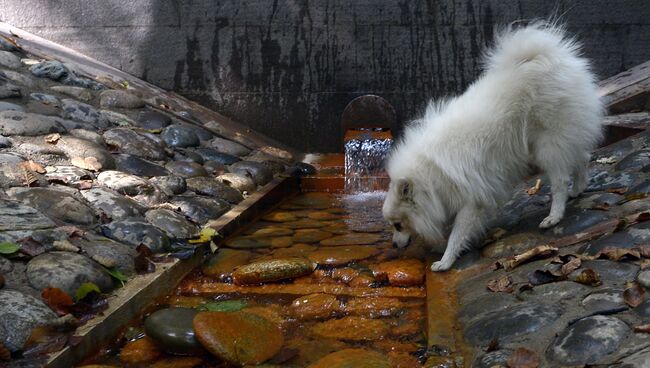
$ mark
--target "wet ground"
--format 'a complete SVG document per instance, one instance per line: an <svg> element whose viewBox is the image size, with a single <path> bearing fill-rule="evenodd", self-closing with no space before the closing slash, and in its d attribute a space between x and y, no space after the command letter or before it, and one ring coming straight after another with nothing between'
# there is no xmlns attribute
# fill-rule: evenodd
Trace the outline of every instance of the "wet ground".
<svg viewBox="0 0 650 368"><path fill-rule="evenodd" d="M390 246L390 231L381 216L382 191L359 195L342 195L323 193L305 193L288 200L234 237L226 240L201 268L184 280L173 294L165 298L145 316L142 323L131 328L97 360L103 363L141 367L182 360L186 366L211 366L226 367L267 362L265 366L300 367L409 367L463 364L463 353L454 316L456 308L452 290L455 277L452 273L438 277L427 285L425 275L427 251L417 246L398 251ZM436 314L427 319L427 296L445 301L430 307ZM179 359L179 353L191 356Z"/></svg>

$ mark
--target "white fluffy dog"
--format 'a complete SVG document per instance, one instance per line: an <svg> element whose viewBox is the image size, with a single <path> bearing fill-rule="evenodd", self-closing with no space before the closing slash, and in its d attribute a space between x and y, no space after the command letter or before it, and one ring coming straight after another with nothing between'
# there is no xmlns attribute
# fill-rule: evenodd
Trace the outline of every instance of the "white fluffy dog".
<svg viewBox="0 0 650 368"><path fill-rule="evenodd" d="M383 208L384 218L394 226L393 245L399 247L406 247L414 235L433 245L445 245L442 241L448 235L447 245L441 260L432 264L431 271L448 271L463 250L484 233L485 224L499 206L511 197L513 187L529 173L530 163L540 168L550 177L552 200L550 214L538 225L544 229L556 225L563 217L568 196L578 196L585 188L590 153L601 137L602 107L588 61L580 56L580 45L565 35L561 27L540 22L519 29L508 28L497 36L495 46L486 53L485 72L461 96L430 103L423 117L410 124L388 159L387 169L391 182Z"/></svg>

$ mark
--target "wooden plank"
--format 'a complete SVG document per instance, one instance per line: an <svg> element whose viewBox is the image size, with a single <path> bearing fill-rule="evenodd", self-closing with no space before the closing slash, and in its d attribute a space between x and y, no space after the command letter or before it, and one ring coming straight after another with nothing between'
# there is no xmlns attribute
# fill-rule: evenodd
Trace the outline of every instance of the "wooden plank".
<svg viewBox="0 0 650 368"><path fill-rule="evenodd" d="M648 100L650 96L650 61L648 61L600 82L599 92L605 105L611 113L616 113L629 112L635 110L641 110L648 107Z"/></svg>
<svg viewBox="0 0 650 368"><path fill-rule="evenodd" d="M108 299L109 307L102 315L94 318L84 325L78 328L75 334L79 339L79 343L73 346L67 346L59 352L52 354L46 367L57 368L67 368L72 366L96 351L99 347L114 339L123 327L141 315L143 310L161 296L170 293L187 274L201 264L205 257L206 249L200 249L188 260L174 260L169 263L157 263L155 273L136 276L129 280L123 288L119 289ZM290 194L298 190L297 180L293 178L276 178L271 182L233 208L217 220L211 222L211 226L221 234L227 236L235 232L248 221L254 220L255 216L271 206L279 202L282 196Z"/></svg>

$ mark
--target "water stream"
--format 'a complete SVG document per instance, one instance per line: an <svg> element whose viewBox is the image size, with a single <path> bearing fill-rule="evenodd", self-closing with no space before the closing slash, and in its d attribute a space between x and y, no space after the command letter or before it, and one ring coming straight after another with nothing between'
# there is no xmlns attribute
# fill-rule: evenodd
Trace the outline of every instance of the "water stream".
<svg viewBox="0 0 650 368"><path fill-rule="evenodd" d="M384 163L392 144L392 139L386 138L376 138L371 135L370 129L367 134L363 133L354 139L349 140L345 142L345 192L351 194L369 192L384 189L378 179L384 172Z"/></svg>

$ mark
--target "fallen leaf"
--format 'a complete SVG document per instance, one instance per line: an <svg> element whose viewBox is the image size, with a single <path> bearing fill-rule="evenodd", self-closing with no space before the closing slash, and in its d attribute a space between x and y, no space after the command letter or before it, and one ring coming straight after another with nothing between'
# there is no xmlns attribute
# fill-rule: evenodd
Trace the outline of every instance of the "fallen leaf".
<svg viewBox="0 0 650 368"><path fill-rule="evenodd" d="M552 247L548 245L540 245L525 252L518 255L512 256L502 260L496 262L499 264L497 266L503 267L506 270L511 270L526 262L536 259L548 257L557 252L558 248Z"/></svg>
<svg viewBox="0 0 650 368"><path fill-rule="evenodd" d="M640 263L640 269L643 270L644 270L650 267L650 259L643 259Z"/></svg>
<svg viewBox="0 0 650 368"><path fill-rule="evenodd" d="M620 188L613 188L607 189L607 192L611 193L620 194L624 194L627 192L628 188L627 187L624 187Z"/></svg>
<svg viewBox="0 0 650 368"><path fill-rule="evenodd" d="M644 325L639 325L634 327L634 332L641 333L650 333L650 324L646 324Z"/></svg>
<svg viewBox="0 0 650 368"><path fill-rule="evenodd" d="M608 259L614 261L619 261L623 259L628 259L637 260L641 258L640 252L635 249L622 248L614 247L606 247L597 253L594 258L597 259Z"/></svg>
<svg viewBox="0 0 650 368"><path fill-rule="evenodd" d="M97 285L93 283L89 282L85 282L87 283L82 283L76 291L75 294L75 298L78 302L79 301L85 298L88 294L92 292L101 293L101 291Z"/></svg>
<svg viewBox="0 0 650 368"><path fill-rule="evenodd" d="M641 222L644 222L650 220L650 212L643 212L639 214L638 214L633 222L637 223Z"/></svg>
<svg viewBox="0 0 650 368"><path fill-rule="evenodd" d="M83 190L87 189L91 189L93 185L92 180L81 180L77 182L77 189Z"/></svg>
<svg viewBox="0 0 650 368"><path fill-rule="evenodd" d="M540 361L538 354L533 351L532 351L522 347L517 348L507 361L507 367L512 368L535 368L539 367Z"/></svg>
<svg viewBox="0 0 650 368"><path fill-rule="evenodd" d="M623 204L627 202L635 200L644 199L648 197L648 194L643 192L638 192L640 193L634 193L628 194L621 200L616 204L620 205Z"/></svg>
<svg viewBox="0 0 650 368"><path fill-rule="evenodd" d="M59 133L53 133L46 136L45 137L45 142L52 144L56 144L61 137Z"/></svg>
<svg viewBox="0 0 650 368"><path fill-rule="evenodd" d="M514 286L511 277L507 275L502 276L502 277L488 281L487 285L487 289L493 292L503 292L510 293L514 290Z"/></svg>
<svg viewBox="0 0 650 368"><path fill-rule="evenodd" d="M2 289L4 287L5 283L5 279L2 273L0 273L0 289Z"/></svg>
<svg viewBox="0 0 650 368"><path fill-rule="evenodd" d="M643 303L644 297L644 293L643 289L640 285L635 282L630 282L626 284L626 287L623 293L623 298L626 303L632 308L636 307Z"/></svg>
<svg viewBox="0 0 650 368"><path fill-rule="evenodd" d="M136 250L138 253L134 260L136 274L142 274L151 273L155 271L157 266L152 262L153 254L149 248L145 244L141 244L136 247Z"/></svg>
<svg viewBox="0 0 650 368"><path fill-rule="evenodd" d="M530 196L537 194L541 188L541 179L537 179L535 185L527 190L527 194Z"/></svg>
<svg viewBox="0 0 650 368"><path fill-rule="evenodd" d="M102 166L95 157L90 156L85 158L79 157L75 157L71 158L71 164L80 168L92 171L98 171L102 169Z"/></svg>
<svg viewBox="0 0 650 368"><path fill-rule="evenodd" d="M603 157L596 159L596 163L603 164L613 164L617 162L616 158L615 156L611 156L609 157Z"/></svg>
<svg viewBox="0 0 650 368"><path fill-rule="evenodd" d="M650 245L641 245L635 248L639 249L638 250L641 257L646 258L650 258Z"/></svg>
<svg viewBox="0 0 650 368"><path fill-rule="evenodd" d="M9 242L0 242L0 254L6 254L4 255L12 254L16 252L20 249L21 246L17 244Z"/></svg>
<svg viewBox="0 0 650 368"><path fill-rule="evenodd" d="M92 318L99 313L108 308L108 302L104 296L96 291L92 290L85 295L81 300L78 300L72 308L71 312L74 316L78 318L81 323L85 322Z"/></svg>
<svg viewBox="0 0 650 368"><path fill-rule="evenodd" d="M0 360L3 361L10 361L11 359L11 353L0 341Z"/></svg>
<svg viewBox="0 0 650 368"><path fill-rule="evenodd" d="M46 172L45 168L41 165L31 160L29 160L21 163L18 165L26 169L42 174L46 173Z"/></svg>
<svg viewBox="0 0 650 368"><path fill-rule="evenodd" d="M226 300L228 301L213 302L207 303L200 306L199 309L201 310L217 312L231 312L238 311L248 306L247 302L240 300Z"/></svg>
<svg viewBox="0 0 650 368"><path fill-rule="evenodd" d="M70 313L70 309L74 304L73 299L67 293L62 290L58 288L49 287L42 290L41 296L49 307L55 311L60 317L69 313Z"/></svg>
<svg viewBox="0 0 650 368"><path fill-rule="evenodd" d="M593 286L597 286L601 284L600 277L597 272L593 270L588 268L581 271L576 277L574 281L586 285Z"/></svg>
<svg viewBox="0 0 650 368"><path fill-rule="evenodd" d="M200 232L199 237L195 239L190 239L189 238L188 243L193 244L199 244L206 243L212 240L213 237L218 235L218 232L214 229L210 227L204 227Z"/></svg>
<svg viewBox="0 0 650 368"><path fill-rule="evenodd" d="M531 285L535 286L553 282L560 281L564 279L564 277L557 275L550 270L535 270L528 276L528 280Z"/></svg>
<svg viewBox="0 0 650 368"><path fill-rule="evenodd" d="M34 257L41 254L45 252L45 247L39 242L35 240L30 236L16 240L20 245L20 252L29 256Z"/></svg>
<svg viewBox="0 0 650 368"><path fill-rule="evenodd" d="M22 354L25 357L33 357L56 352L64 348L68 340L68 335L45 326L39 326L32 330L28 339L25 343Z"/></svg>
<svg viewBox="0 0 650 368"><path fill-rule="evenodd" d="M111 268L105 268L105 269L110 276L121 283L123 287L125 283L126 282L128 281L128 277L124 275L121 271L114 267Z"/></svg>
<svg viewBox="0 0 650 368"><path fill-rule="evenodd" d="M601 203L592 207L592 209L596 210L609 211L610 207L611 206L607 203Z"/></svg>
<svg viewBox="0 0 650 368"><path fill-rule="evenodd" d="M494 337L489 343L485 350L486 353L498 350L499 348L499 342L497 337Z"/></svg>
<svg viewBox="0 0 650 368"><path fill-rule="evenodd" d="M582 261L581 259L577 257L573 257L566 263L562 265L561 269L561 273L563 276L567 276L572 272L577 269L581 267Z"/></svg>
<svg viewBox="0 0 650 368"><path fill-rule="evenodd" d="M618 232L623 230L629 226L630 222L625 218L621 218L623 219L619 219L617 224L613 232Z"/></svg>

